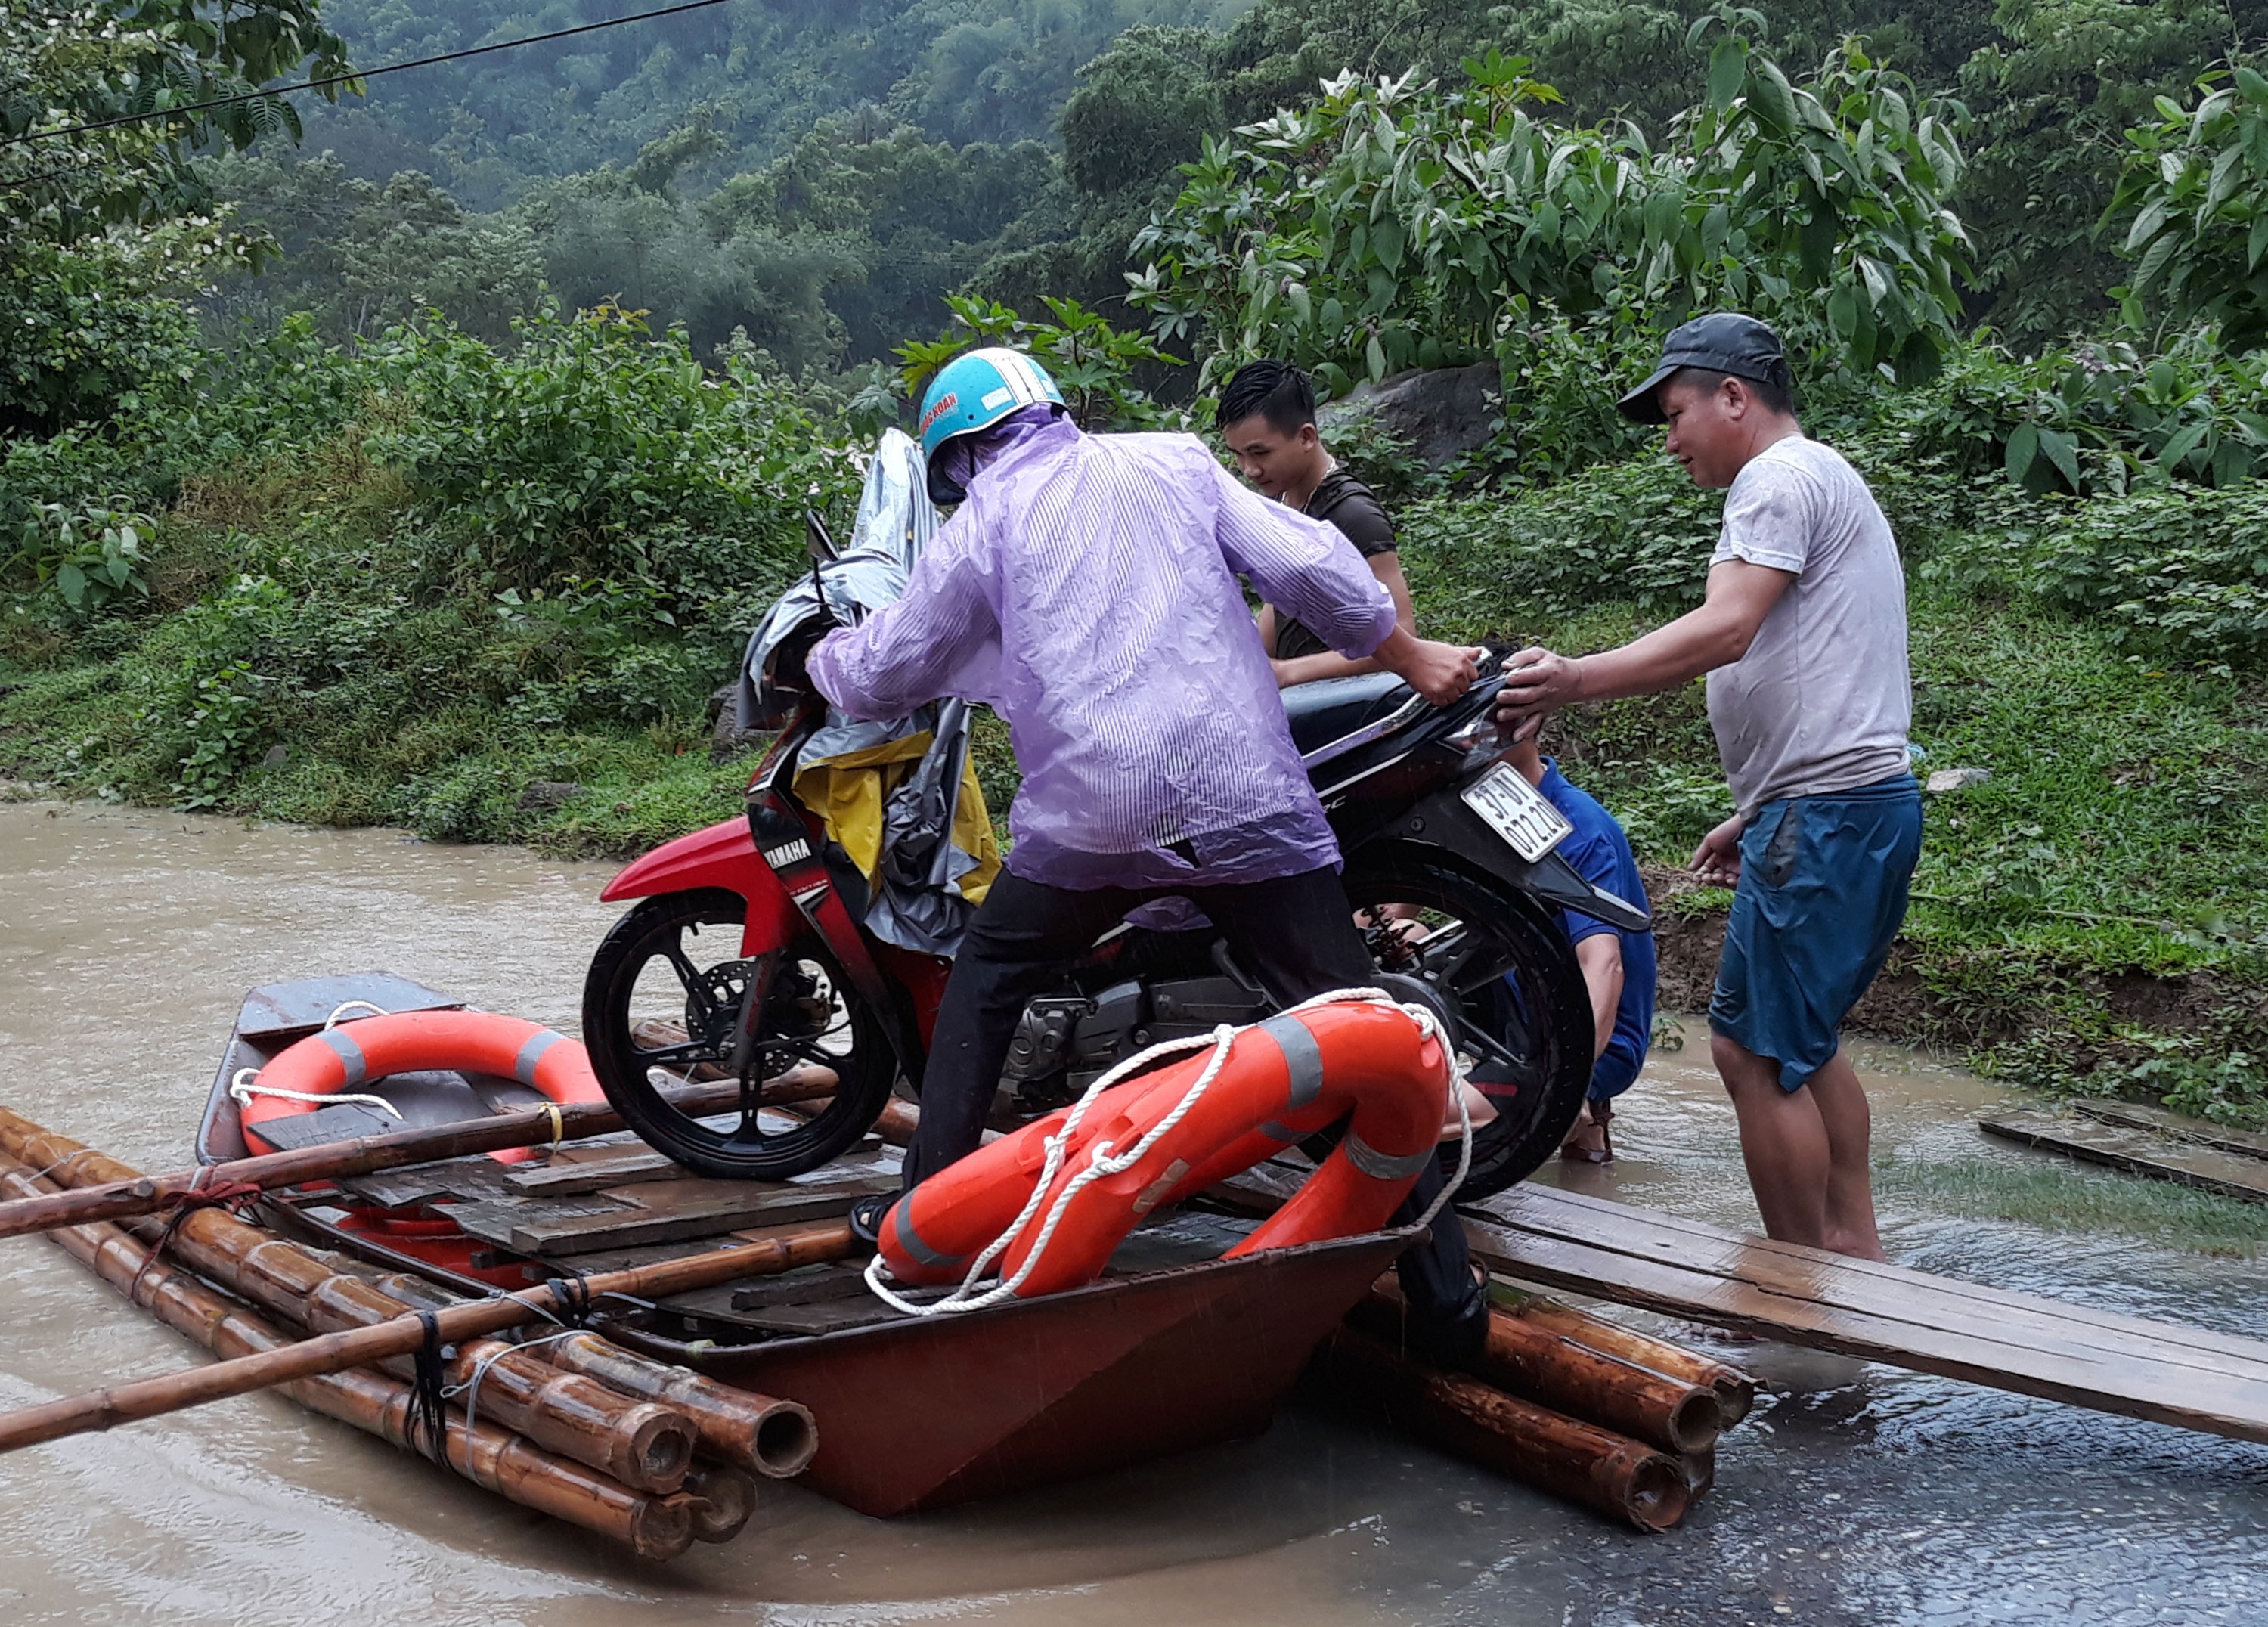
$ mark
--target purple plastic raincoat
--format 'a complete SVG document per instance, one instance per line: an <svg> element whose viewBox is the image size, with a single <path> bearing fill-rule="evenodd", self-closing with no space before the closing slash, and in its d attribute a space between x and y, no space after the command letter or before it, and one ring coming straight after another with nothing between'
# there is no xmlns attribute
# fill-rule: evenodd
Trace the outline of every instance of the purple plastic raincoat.
<svg viewBox="0 0 2268 1627"><path fill-rule="evenodd" d="M1336 863L1337 847L1292 741L1277 687L1236 575L1351 659L1370 655L1396 625L1392 598L1340 533L1241 487L1192 435L1085 435L1065 419L1011 421L1011 443L975 477L967 500L923 552L905 595L858 626L829 634L809 665L819 688L846 713L880 721L947 695L990 704L1007 720L1023 779L1012 814L1010 869L1029 880L1070 888L1262 880Z"/></svg>

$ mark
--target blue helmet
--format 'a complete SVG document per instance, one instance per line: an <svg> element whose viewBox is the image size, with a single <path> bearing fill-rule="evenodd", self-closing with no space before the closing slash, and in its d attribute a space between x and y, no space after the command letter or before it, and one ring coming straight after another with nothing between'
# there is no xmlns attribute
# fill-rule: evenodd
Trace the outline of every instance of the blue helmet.
<svg viewBox="0 0 2268 1627"><path fill-rule="evenodd" d="M982 431L1026 407L1042 404L1064 405L1062 394L1049 374L1027 354L1001 347L986 347L965 352L947 364L932 378L922 399L917 431L925 466L934 471L937 451L953 438Z"/></svg>

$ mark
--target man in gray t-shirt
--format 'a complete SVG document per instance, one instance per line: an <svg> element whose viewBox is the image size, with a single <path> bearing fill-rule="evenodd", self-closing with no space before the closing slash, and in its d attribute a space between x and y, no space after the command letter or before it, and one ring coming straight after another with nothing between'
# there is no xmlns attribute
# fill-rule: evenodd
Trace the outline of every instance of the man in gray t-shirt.
<svg viewBox="0 0 2268 1627"><path fill-rule="evenodd" d="M1774 1238L1880 1260L1868 1169L1869 1113L1863 1090L1839 1044L1839 1024L1880 971L1903 919L1921 836L1920 799L1906 752L1911 705L1903 571L1891 531L1863 481L1838 453L1805 438L1790 401L1788 366L1773 330L1749 317L1716 313L1675 329L1655 372L1620 402L1626 416L1667 426L1666 447L1702 485L1730 488L1701 607L1620 648L1572 660L1537 648L1515 656L1498 704L1499 726L1519 737L1565 703L1665 691L1707 673L1708 711L1737 812L1706 836L1692 859L1702 878L1736 888L1710 1011L1713 1058L1736 1108L1744 1158L1766 1231Z"/></svg>
<svg viewBox="0 0 2268 1627"><path fill-rule="evenodd" d="M1911 703L1903 571L1890 528L1861 478L1838 453L1798 432L1771 443L1743 465L1731 483L1712 568L1736 559L1793 578L1759 623L1743 657L1707 674L1708 711L1735 805L1748 819L1765 802L1867 785L1907 771Z"/></svg>

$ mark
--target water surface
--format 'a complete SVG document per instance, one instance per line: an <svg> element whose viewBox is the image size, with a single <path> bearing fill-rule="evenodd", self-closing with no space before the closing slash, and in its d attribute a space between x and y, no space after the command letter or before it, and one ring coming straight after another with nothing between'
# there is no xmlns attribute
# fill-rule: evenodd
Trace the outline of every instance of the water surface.
<svg viewBox="0 0 2268 1627"><path fill-rule="evenodd" d="M1723 1445L1716 1490L1678 1532L1641 1538L1303 1400L1262 1439L979 1508L883 1524L789 1486L772 1486L747 1533L663 1567L644 1565L276 1398L255 1397L0 1458L0 1622L285 1627L330 1622L617 1627L678 1623L1552 1623L1558 1627L1681 1627L1684 1624L2268 1622L2268 1450L1825 1357L1769 1347L1736 1353L1779 1387ZM312 832L179 815L0 803L0 1101L146 1168L179 1167L241 994L258 982L382 967L485 1005L572 1027L583 963L615 912L594 901L607 868L551 862L513 850L431 848L387 832ZM2268 1337L2268 1268L2118 1239L1886 1207L1885 1243L1902 1264ZM183 1365L194 1353L39 1239L0 1240L0 1404L14 1405ZM1570 1185L1733 1226L1754 1225L1728 1110L1697 1047L1656 1059L1616 1120L1620 1164L1564 1173ZM1866 1052L1880 1145L1893 1159L2025 1159L1973 1130L1996 1089L1910 1053Z"/></svg>

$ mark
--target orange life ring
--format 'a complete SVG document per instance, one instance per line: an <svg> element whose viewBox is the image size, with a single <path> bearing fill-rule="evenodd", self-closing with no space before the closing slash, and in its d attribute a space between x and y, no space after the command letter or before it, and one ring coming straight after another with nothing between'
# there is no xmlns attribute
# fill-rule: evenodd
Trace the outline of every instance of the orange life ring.
<svg viewBox="0 0 2268 1627"><path fill-rule="evenodd" d="M1203 1053L1107 1091L1089 1105L1031 1221L1000 1258L1003 1277L1012 1277L1042 1246L1043 1220L1064 1200L1038 1262L1015 1292L1023 1298L1062 1290L1096 1277L1123 1238L1151 1209L1195 1194L1351 1114L1338 1146L1286 1205L1229 1253L1235 1255L1373 1230L1386 1222L1434 1156L1452 1072L1441 1043L1400 1007L1377 1001L1349 1001L1300 1009L1238 1031L1210 1086L1176 1123L1130 1167L1086 1181L1064 1198L1103 1142L1122 1157L1172 1115L1212 1058ZM974 1256L1003 1233L1030 1201L1045 1166L1045 1138L1062 1125L1061 1112L1004 1137L925 1181L890 1209L880 1230L880 1249L890 1275L901 1282L932 1285L961 1281Z"/></svg>
<svg viewBox="0 0 2268 1627"><path fill-rule="evenodd" d="M460 1010L430 1010L372 1016L338 1024L297 1042L261 1069L242 1096L240 1119L248 1145L255 1139L272 1151L276 1145L259 1131L260 1125L311 1113L324 1106L322 1099L354 1090L390 1075L431 1070L448 1070L516 1079L557 1104L594 1103L605 1100L582 1044L543 1025L501 1014ZM505 1162L528 1155L525 1149L504 1154Z"/></svg>

